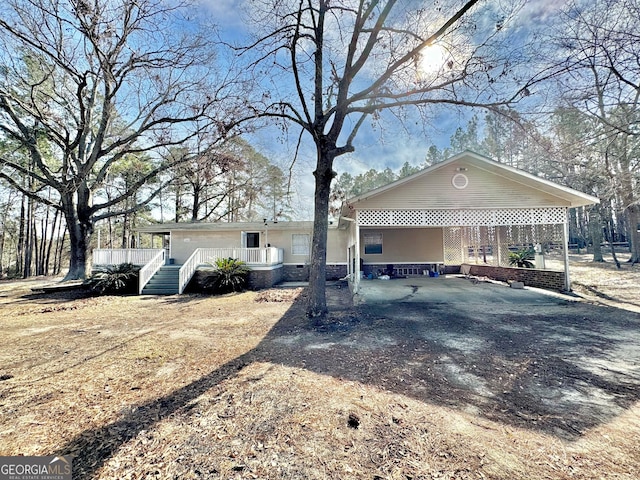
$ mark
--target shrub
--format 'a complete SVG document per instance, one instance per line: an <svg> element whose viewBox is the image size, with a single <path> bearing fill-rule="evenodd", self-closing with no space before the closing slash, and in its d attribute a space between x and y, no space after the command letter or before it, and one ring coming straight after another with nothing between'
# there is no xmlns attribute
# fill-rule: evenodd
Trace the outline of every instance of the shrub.
<svg viewBox="0 0 640 480"><path fill-rule="evenodd" d="M98 267L95 272L88 281L91 290L101 295L106 294L120 294L137 293L138 287L139 267L130 263L124 263L117 265L111 265Z"/></svg>
<svg viewBox="0 0 640 480"><path fill-rule="evenodd" d="M247 282L248 274L250 270L243 261L229 257L230 258L220 258L211 263L215 270L209 281L205 285L206 289L211 289L217 293L228 293L243 290Z"/></svg>
<svg viewBox="0 0 640 480"><path fill-rule="evenodd" d="M534 268L534 263L532 262L535 258L533 249L522 249L516 252L509 252L509 263L510 265L522 268Z"/></svg>

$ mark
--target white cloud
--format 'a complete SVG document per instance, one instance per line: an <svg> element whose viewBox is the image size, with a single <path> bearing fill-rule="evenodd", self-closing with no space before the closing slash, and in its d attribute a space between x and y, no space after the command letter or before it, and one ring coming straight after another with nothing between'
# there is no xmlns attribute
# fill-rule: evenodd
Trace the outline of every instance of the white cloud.
<svg viewBox="0 0 640 480"><path fill-rule="evenodd" d="M242 12L245 2L244 0L200 0L200 4L212 17L217 24L226 29L240 29L244 30L245 26L242 17Z"/></svg>
<svg viewBox="0 0 640 480"><path fill-rule="evenodd" d="M565 6L569 2L566 0L528 0L525 4L522 10L518 16L519 22L524 24L524 26L535 24L545 23L551 20L555 14Z"/></svg>

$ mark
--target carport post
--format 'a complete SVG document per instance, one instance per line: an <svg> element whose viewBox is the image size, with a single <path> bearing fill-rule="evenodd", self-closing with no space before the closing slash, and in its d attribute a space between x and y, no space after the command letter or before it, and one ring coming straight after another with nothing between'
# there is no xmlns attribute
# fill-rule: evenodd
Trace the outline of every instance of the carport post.
<svg viewBox="0 0 640 480"><path fill-rule="evenodd" d="M360 281L360 233L359 224L356 218L355 227L355 247L354 252L355 256L354 289L354 293L358 293Z"/></svg>
<svg viewBox="0 0 640 480"><path fill-rule="evenodd" d="M569 217L568 212L568 208L565 211L565 220L563 224L563 249L565 280L565 291L570 292L571 290L571 285L569 269L569 253L568 248L569 240L569 230L568 221Z"/></svg>
<svg viewBox="0 0 640 480"><path fill-rule="evenodd" d="M500 232L501 228L498 224L498 226L495 226L495 234L496 232L495 241L495 246L494 246L497 252L497 266L502 266L501 251L501 239Z"/></svg>

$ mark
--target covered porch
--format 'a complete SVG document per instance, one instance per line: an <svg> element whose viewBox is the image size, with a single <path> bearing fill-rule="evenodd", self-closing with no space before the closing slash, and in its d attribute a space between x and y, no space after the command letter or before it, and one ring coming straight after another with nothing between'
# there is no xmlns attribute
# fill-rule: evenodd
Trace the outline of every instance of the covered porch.
<svg viewBox="0 0 640 480"><path fill-rule="evenodd" d="M94 249L92 257L92 271L97 267L130 263L141 267L139 275L139 294L182 294L198 269L209 267L218 259L225 258L233 258L244 262L251 270L271 269L282 265L284 256L283 249L274 247L252 248L230 247L232 248L196 248L183 264L178 264L170 257L166 249Z"/></svg>

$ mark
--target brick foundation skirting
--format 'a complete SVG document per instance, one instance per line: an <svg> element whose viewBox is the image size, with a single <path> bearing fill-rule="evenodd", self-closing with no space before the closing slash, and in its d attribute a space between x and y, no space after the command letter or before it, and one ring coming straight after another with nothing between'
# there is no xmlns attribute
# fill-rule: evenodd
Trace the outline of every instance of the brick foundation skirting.
<svg viewBox="0 0 640 480"><path fill-rule="evenodd" d="M287 264L282 266L283 274L283 281L292 282L304 282L308 281L309 275L309 266L305 264L295 265L291 265Z"/></svg>
<svg viewBox="0 0 640 480"><path fill-rule="evenodd" d="M504 282L515 281L523 282L526 286L562 291L565 287L564 272L544 270L508 267L500 267L485 265L468 264L471 268L470 275L485 277ZM393 274L401 276L423 276L424 272L436 268L435 264L418 264L393 264ZM370 274L376 275L381 272L385 272L391 264L365 264L361 267L366 277ZM438 270L440 274L453 274L460 273L460 265L446 265L438 264Z"/></svg>
<svg viewBox="0 0 640 480"><path fill-rule="evenodd" d="M563 291L565 287L565 277L564 272L523 268L507 267L500 267L485 265L466 264L470 266L470 274L476 276L484 276L496 280L505 282L514 281L523 282L525 286L528 286L553 290Z"/></svg>
<svg viewBox="0 0 640 480"><path fill-rule="evenodd" d="M282 281L301 282L306 282L309 278L309 266L305 264L295 265L288 264L283 266L283 277ZM347 275L347 265L340 265L328 264L326 267L326 280L337 280L343 278Z"/></svg>
<svg viewBox="0 0 640 480"><path fill-rule="evenodd" d="M249 273L248 282L248 288L255 290L269 288L283 281L283 270L282 266L277 266L276 268L265 270L253 270Z"/></svg>
<svg viewBox="0 0 640 480"><path fill-rule="evenodd" d="M275 268L263 270L250 270L247 280L247 288L251 290L256 290L268 288L283 281L283 270L282 266L276 266ZM199 267L194 274L187 287L184 292L191 293L201 293L205 291L204 286L208 278L213 272L213 268Z"/></svg>
<svg viewBox="0 0 640 480"><path fill-rule="evenodd" d="M293 281L306 282L309 278L309 265L279 265L271 269L250 270L247 281L247 288L251 290L257 290L271 287L285 281ZM197 293L205 291L204 286L208 277L212 274L214 268L199 267L194 274L185 291L188 293ZM327 280L337 280L343 278L347 275L347 265L327 265Z"/></svg>
<svg viewBox="0 0 640 480"><path fill-rule="evenodd" d="M326 280L337 280L345 278L347 274L347 265L331 265L329 263L326 267Z"/></svg>

